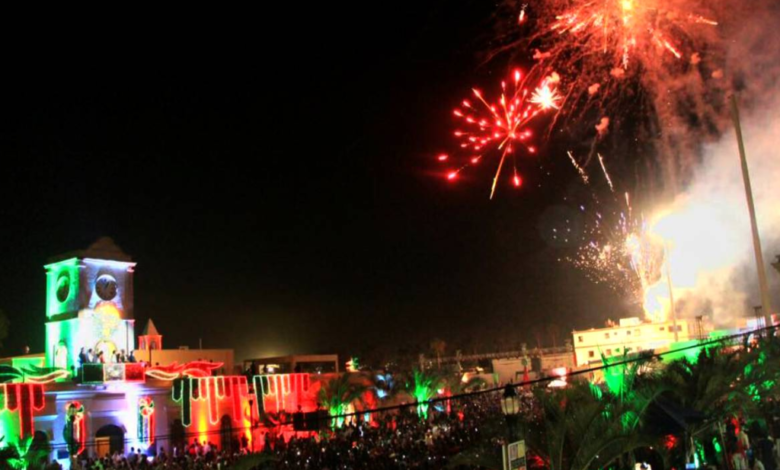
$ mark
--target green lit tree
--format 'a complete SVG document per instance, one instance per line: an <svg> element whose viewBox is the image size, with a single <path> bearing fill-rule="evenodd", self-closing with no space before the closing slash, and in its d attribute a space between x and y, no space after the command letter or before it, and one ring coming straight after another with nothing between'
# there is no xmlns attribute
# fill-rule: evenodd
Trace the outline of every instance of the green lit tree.
<svg viewBox="0 0 780 470"><path fill-rule="evenodd" d="M662 391L654 386L635 387L629 394L620 395L602 391L586 383L577 382L565 389L553 391L537 390L536 399L539 409L533 419L528 423L527 446L532 453L539 456L550 470L587 470L607 467L619 461L630 461L634 450L649 445L649 441L642 433L642 419L649 406Z"/></svg>
<svg viewBox="0 0 780 470"><path fill-rule="evenodd" d="M746 387L754 381L749 379L736 382L743 374L746 365L739 353L713 349L702 349L695 361L685 358L669 363L661 373L661 381L669 386L676 402L684 407L707 415L714 419L721 420L739 413L750 400ZM693 434L697 433L699 429L689 429Z"/></svg>
<svg viewBox="0 0 780 470"><path fill-rule="evenodd" d="M372 391L370 378L366 375L362 373L344 373L323 383L318 394L318 402L328 411L331 416L338 416L349 413L356 405L364 405L366 394ZM339 428L345 423L345 418L338 417L332 420L332 427Z"/></svg>
<svg viewBox="0 0 780 470"><path fill-rule="evenodd" d="M735 416L740 416L750 419L761 416L765 404L771 401L766 399L776 393L775 384L780 372L780 349L775 339L765 339L756 344L743 343L740 347L725 348L721 347L701 348L698 355L687 355L668 364L659 374L660 380L670 388L668 396L683 409L691 410L706 418L679 423L684 427L681 443L683 452L670 452L667 457L691 460L697 443L713 440L719 449L725 446L724 428L718 425Z"/></svg>
<svg viewBox="0 0 780 470"><path fill-rule="evenodd" d="M410 380L407 380L406 387L409 394L414 398L417 403L417 412L419 419L427 419L430 405L430 400L437 397L439 389L444 389L447 385L447 378L441 371L423 370L415 368L412 372Z"/></svg>
<svg viewBox="0 0 780 470"><path fill-rule="evenodd" d="M49 450L48 446L38 445L34 445L34 441L32 437L28 437L18 442L11 443L9 447L5 448L0 456L0 465L16 470L41 469L45 466Z"/></svg>

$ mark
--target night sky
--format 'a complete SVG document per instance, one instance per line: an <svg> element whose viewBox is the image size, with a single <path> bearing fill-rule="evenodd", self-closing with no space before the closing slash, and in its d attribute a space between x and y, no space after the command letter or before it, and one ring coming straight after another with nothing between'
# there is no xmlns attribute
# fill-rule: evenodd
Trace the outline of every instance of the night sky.
<svg viewBox="0 0 780 470"><path fill-rule="evenodd" d="M152 316L168 348L181 345L236 348L238 358L283 353L417 351L439 336L454 349L509 347L530 340L532 326L555 321L563 332L621 316L624 301L557 259L571 252L548 239L549 227L576 215L562 199L576 191L576 178L561 149L542 145L539 159L520 162L527 183L518 192L500 185L496 199L488 201L492 167L469 173L456 186L447 182L435 155L453 146L451 110L476 82L493 83L507 71L507 59L481 64L492 28L490 1L372 3L336 2L266 6L250 12L103 12L100 22L74 12L55 20L18 23L3 30L2 89L0 96L0 212L1 234L0 307L10 316L12 334L2 349L4 355L16 354L26 343L35 351L43 351L45 282L43 266L51 256L86 247L101 236L109 236L138 263L135 276L135 309L138 329Z"/></svg>

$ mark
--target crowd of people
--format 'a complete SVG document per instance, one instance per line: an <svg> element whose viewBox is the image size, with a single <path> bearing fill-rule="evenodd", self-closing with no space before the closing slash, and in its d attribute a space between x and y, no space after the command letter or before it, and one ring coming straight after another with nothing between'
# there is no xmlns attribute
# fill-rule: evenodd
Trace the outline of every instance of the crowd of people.
<svg viewBox="0 0 780 470"><path fill-rule="evenodd" d="M414 409L378 417L374 423L350 423L337 430L300 437L281 433L267 433L262 436L253 455L246 439L233 444L231 449L220 448L212 442L194 440L183 445L168 445L161 441L155 457L147 456L136 449L100 458L90 458L87 451L79 462L79 469L90 470L185 470L229 469L242 459L255 460L254 467L278 470L348 470L443 469L454 455L480 441L482 434L480 428L487 421L489 414L501 413L495 400L476 399L449 413L438 413L429 420L420 420Z"/></svg>
<svg viewBox="0 0 780 470"><path fill-rule="evenodd" d="M106 354L103 350L99 350L95 353L92 348L87 349L82 346L78 356L80 369L85 364L98 363L102 364L109 363L135 363L136 360L132 351L128 354L123 350L125 349L117 350L110 354Z"/></svg>
<svg viewBox="0 0 780 470"><path fill-rule="evenodd" d="M780 449L770 431L755 425L748 429L745 422L734 419L727 424L725 433L727 453L733 470L777 470L780 466Z"/></svg>
<svg viewBox="0 0 780 470"><path fill-rule="evenodd" d="M277 457L276 469L285 470L310 470L317 469L340 470L367 469L387 470L396 469L444 469L450 458L480 441L482 437L481 427L488 421L488 416L501 413L495 400L472 400L456 413L441 413L431 420L420 420L415 413L405 413L385 416L379 419L378 426L364 426L352 424L337 431L326 440L293 438L286 442L281 440L265 450ZM493 447L499 449L497 442Z"/></svg>
<svg viewBox="0 0 780 470"><path fill-rule="evenodd" d="M460 468L454 458L465 450L492 453L493 461L497 458L501 443L487 438L497 434L485 431L485 425L503 416L495 397L481 396L460 403L457 409L447 410L441 409L428 419L420 419L414 408L376 416L370 424L357 420L340 428L319 433L295 433L272 428L264 431L254 444L234 436L233 441L221 448L209 440L194 440L175 444L164 440L159 440L153 456L144 454L138 449L99 458L90 457L88 452L83 453L78 468L87 470L220 470L229 468L283 470L388 470ZM780 447L767 431L757 426L749 427L742 422L733 420L724 426L726 457L731 470L780 470ZM479 458L471 458L467 469L479 468ZM212 438L224 443L221 435ZM58 470L56 464L48 470Z"/></svg>

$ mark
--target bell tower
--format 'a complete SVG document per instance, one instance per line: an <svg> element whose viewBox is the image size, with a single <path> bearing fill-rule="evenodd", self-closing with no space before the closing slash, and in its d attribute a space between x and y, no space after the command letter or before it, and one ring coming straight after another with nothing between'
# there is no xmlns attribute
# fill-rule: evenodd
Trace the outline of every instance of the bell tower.
<svg viewBox="0 0 780 470"><path fill-rule="evenodd" d="M134 349L133 291L133 275L135 264L109 237L99 239L88 248L53 258L51 263L45 266L47 279L46 322L46 357L48 366L74 370L79 366L78 358L81 348L92 349L95 356L102 351L106 362L110 362L110 356L117 350L128 352Z"/></svg>

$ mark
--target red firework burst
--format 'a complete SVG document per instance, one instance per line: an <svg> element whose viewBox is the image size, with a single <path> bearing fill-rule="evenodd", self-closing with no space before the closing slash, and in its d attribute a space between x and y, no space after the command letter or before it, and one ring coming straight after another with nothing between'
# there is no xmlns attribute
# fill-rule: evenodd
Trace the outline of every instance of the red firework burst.
<svg viewBox="0 0 780 470"><path fill-rule="evenodd" d="M520 69L513 72L509 87L506 81L501 81L501 92L496 102L490 102L478 88L472 89L476 102L465 99L453 112L454 116L464 125L453 132L462 151L469 154L468 161L459 168L448 173L448 180L455 180L460 172L468 166L478 164L487 153L496 151L500 156L491 189L490 198L494 196L497 184L507 157L511 156L514 160L516 149L521 148L531 155L537 151L529 142L533 134L527 126L535 118L545 111L558 108L560 97L555 88L558 79L556 74L546 78L533 90L529 90ZM515 163L512 181L515 187L522 186L522 180ZM438 161L445 161L449 159L447 155L438 155Z"/></svg>

